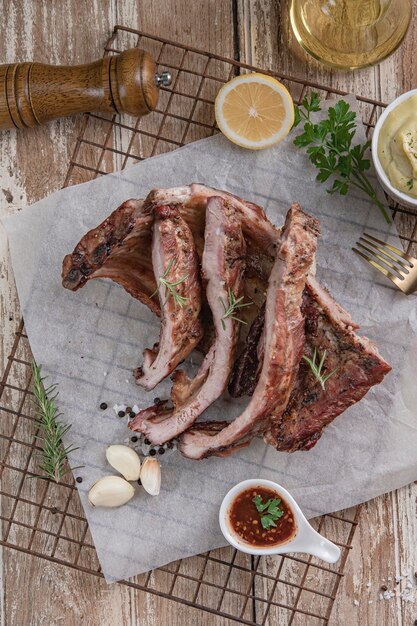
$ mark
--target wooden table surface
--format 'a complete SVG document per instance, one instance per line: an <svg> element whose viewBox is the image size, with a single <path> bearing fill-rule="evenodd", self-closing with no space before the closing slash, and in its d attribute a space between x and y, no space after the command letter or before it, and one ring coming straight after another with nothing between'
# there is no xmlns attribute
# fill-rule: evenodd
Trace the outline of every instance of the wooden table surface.
<svg viewBox="0 0 417 626"><path fill-rule="evenodd" d="M415 19L402 46L392 57L377 67L355 72L341 73L327 70L305 55L295 41L290 29L288 3L284 0L99 0L90 3L77 0L0 0L0 13L2 17L0 44L0 63L34 59L42 62L63 63L84 63L101 56L103 46L116 23L122 24L261 66L278 70L384 101L389 101L402 92L417 87L417 65L413 51L417 46L417 23ZM117 585L108 586L100 579L11 550L4 550L0 564L0 624L10 626L73 626L83 623L93 626L131 626L222 624L226 622L190 608ZM348 566L337 597L330 622L331 626L410 626L417 617L417 604L407 603L399 599L379 600L379 589L385 580L389 588L395 585L395 577L417 569L417 486L413 484L364 504ZM34 131L0 133L0 218L17 211L61 187L81 124L80 117L57 121ZM0 339L0 361L3 368L10 350L19 310L6 244L0 232L0 316L2 328Z"/></svg>

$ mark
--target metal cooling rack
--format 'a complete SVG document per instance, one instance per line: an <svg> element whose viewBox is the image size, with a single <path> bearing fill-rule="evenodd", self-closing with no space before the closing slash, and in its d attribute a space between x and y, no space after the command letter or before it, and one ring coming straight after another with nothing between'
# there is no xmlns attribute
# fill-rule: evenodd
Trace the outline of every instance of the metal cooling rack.
<svg viewBox="0 0 417 626"><path fill-rule="evenodd" d="M312 557L305 558L288 555L264 558L250 557L230 548L216 550L188 559L181 560L121 584L211 613L216 625L219 617L254 626L266 626L277 622L291 626L324 624L328 622L358 521L359 506L349 510L316 518L315 527L341 546L343 556L335 566L324 565ZM86 115L77 141L64 186L87 181L100 175L126 167L154 155L169 151L197 139L209 136L216 132L213 105L218 88L237 73L260 69L118 25L105 48L105 54L113 54L134 46L141 46L154 57L161 68L172 72L172 86L162 89L157 109L143 119L95 114ZM36 471L35 459L37 450L30 375L31 351L21 320L0 384L0 411L1 545L98 576L102 574L73 479L69 476L60 486L48 481L27 478ZM279 78L290 89L295 101L299 101L311 87L325 99L343 92L273 72L265 72ZM394 206L395 215L401 215L402 238L407 248L416 243L417 219L413 212ZM383 107L383 103L359 97L364 123L370 133Z"/></svg>

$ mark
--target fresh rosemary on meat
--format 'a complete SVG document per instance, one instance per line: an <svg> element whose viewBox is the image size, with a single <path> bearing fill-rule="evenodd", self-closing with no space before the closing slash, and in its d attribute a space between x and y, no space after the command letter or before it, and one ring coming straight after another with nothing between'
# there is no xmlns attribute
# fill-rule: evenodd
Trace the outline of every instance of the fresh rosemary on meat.
<svg viewBox="0 0 417 626"><path fill-rule="evenodd" d="M284 514L284 512L279 506L281 502L280 498L269 499L264 503L260 495L256 495L253 499L253 501L259 514L260 514L260 519L263 529L267 530L272 527L276 527L276 521L280 519Z"/></svg>
<svg viewBox="0 0 417 626"><path fill-rule="evenodd" d="M188 278L188 274L184 276L176 281L169 281L167 277L173 267L176 260L172 258L169 263L163 275L159 277L158 282L157 288L151 296L152 297L157 293L162 285L166 288L167 292L167 297L164 304L165 305L170 297L172 297L174 302L175 307L179 306L182 308L187 304L189 299L180 295L177 290L176 287L182 283Z"/></svg>
<svg viewBox="0 0 417 626"><path fill-rule="evenodd" d="M59 420L62 414L58 410L56 403L58 396L57 385L55 384L45 387L44 382L46 378L41 376L41 367L32 362L33 390L37 412L36 421L38 428L35 438L41 447L41 451L39 455L38 466L40 473L34 477L49 479L59 483L66 474L72 470L66 463L68 454L78 449L71 445L64 448L62 440L71 428L71 424L65 425ZM79 469L84 466L79 466L72 469Z"/></svg>
<svg viewBox="0 0 417 626"><path fill-rule="evenodd" d="M321 386L324 391L325 389L325 385L327 381L336 371L336 369L326 374L324 374L323 370L325 363L327 352L328 351L324 350L320 358L319 354L315 347L312 359L305 355L303 355L303 358L309 365L313 375L318 382Z"/></svg>
<svg viewBox="0 0 417 626"><path fill-rule="evenodd" d="M356 132L356 113L350 110L349 104L343 100L338 101L334 106L328 108L328 117L315 124L311 118L311 114L321 111L320 99L317 93L313 92L310 96L304 97L301 107L295 105L295 115L294 128L303 122L303 132L294 139L294 144L300 148L306 148L310 161L319 170L316 179L323 183L333 176L333 185L326 191L332 194L337 192L345 196L351 186L358 188L370 197L373 203L379 208L387 223L392 222L384 205L378 198L375 190L366 173L370 168L370 160L365 156L371 144L370 139L364 143L352 145Z"/></svg>
<svg viewBox="0 0 417 626"><path fill-rule="evenodd" d="M223 329L224 331L226 328L224 320L230 318L238 322L246 325L248 323L236 316L236 312L243 308L247 307L252 305L252 302L247 303L243 303L244 296L240 296L239 298L236 298L233 292L229 286L228 293L228 301L227 306L224 302L222 298L221 300L224 310L224 314L221 320Z"/></svg>

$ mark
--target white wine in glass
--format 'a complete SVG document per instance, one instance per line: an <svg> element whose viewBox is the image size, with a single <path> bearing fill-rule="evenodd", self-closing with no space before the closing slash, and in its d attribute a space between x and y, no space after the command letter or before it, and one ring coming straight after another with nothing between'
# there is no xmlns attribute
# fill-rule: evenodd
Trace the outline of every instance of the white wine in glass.
<svg viewBox="0 0 417 626"><path fill-rule="evenodd" d="M329 65L343 69L354 69L376 64L391 54L399 46L405 35L411 19L411 0L292 0L290 12L292 28L298 41L305 50L318 60Z"/></svg>

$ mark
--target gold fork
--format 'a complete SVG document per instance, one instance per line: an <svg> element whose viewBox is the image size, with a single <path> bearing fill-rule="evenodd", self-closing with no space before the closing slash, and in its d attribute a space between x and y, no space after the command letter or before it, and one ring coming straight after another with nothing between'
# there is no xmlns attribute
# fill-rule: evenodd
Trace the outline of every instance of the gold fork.
<svg viewBox="0 0 417 626"><path fill-rule="evenodd" d="M357 248L353 247L353 251L364 259L388 278L402 291L407 295L409 295L417 291L417 260L403 251L368 234L364 233L356 244ZM377 258L381 263L376 260Z"/></svg>

